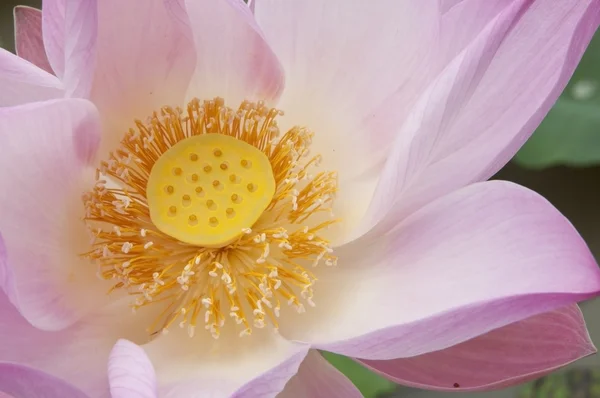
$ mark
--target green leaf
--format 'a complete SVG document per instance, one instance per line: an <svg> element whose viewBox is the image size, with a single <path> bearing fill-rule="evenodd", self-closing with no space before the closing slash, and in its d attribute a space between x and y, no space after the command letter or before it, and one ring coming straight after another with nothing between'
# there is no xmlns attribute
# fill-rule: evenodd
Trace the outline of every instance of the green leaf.
<svg viewBox="0 0 600 398"><path fill-rule="evenodd" d="M596 33L575 73L564 92L534 134L526 143L513 160L524 167L534 168L538 169L556 165L587 166L600 163L600 33Z"/></svg>
<svg viewBox="0 0 600 398"><path fill-rule="evenodd" d="M350 379L366 398L374 398L393 391L397 388L396 384L374 373L358 363L351 359L343 356L327 352L322 352L323 356L334 366L343 373Z"/></svg>
<svg viewBox="0 0 600 398"><path fill-rule="evenodd" d="M552 374L537 380L523 387L518 394L518 398L564 398L587 397L593 398L600 397L600 370L593 368L579 368Z"/></svg>
<svg viewBox="0 0 600 398"><path fill-rule="evenodd" d="M559 99L555 106L534 134L521 149L514 159L520 165L531 168L542 168L562 164L572 166L585 166L600 163L600 102L583 102L564 97Z"/></svg>

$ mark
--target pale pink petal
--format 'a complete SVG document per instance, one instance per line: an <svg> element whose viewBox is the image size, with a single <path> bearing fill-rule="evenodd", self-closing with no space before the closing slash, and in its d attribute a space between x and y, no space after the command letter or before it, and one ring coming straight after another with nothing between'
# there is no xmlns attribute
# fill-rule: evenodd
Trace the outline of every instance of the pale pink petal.
<svg viewBox="0 0 600 398"><path fill-rule="evenodd" d="M176 22L176 23L180 28L181 34L183 34L190 43L193 43L193 34L191 26L191 22L187 14L187 10L185 4L185 0L164 0L164 5L165 9L171 16Z"/></svg>
<svg viewBox="0 0 600 398"><path fill-rule="evenodd" d="M4 293L9 297L13 297L17 295L14 290L14 283L12 282L13 276L12 270L8 267L7 262L7 253L3 238L0 232L0 285L3 289Z"/></svg>
<svg viewBox="0 0 600 398"><path fill-rule="evenodd" d="M542 314L506 326L452 347L439 351L414 357L384 361L361 361L366 365L379 372L395 382L419 388L452 391L458 390L467 391L496 389L524 382L539 377L565 365L596 352L588 334L582 314L577 305L571 305L551 312Z"/></svg>
<svg viewBox="0 0 600 398"><path fill-rule="evenodd" d="M389 142L398 134L398 129L405 121L419 97L450 62L472 42L498 14L511 7L511 1L498 0L484 1L473 1L450 0L440 2L439 29L442 33L425 45L432 49L426 67L421 68L410 76L409 85L411 89L407 91L407 85L403 85L372 106L372 111L361 122L362 129L368 134L381 137L383 142L381 146L387 154L390 148Z"/></svg>
<svg viewBox="0 0 600 398"><path fill-rule="evenodd" d="M322 167L339 173L339 193L334 211L342 219L344 228L351 229L362 218L371 199L375 186L375 177L396 130L368 129L364 122L382 107L381 103L399 90L403 94L394 101L392 113L399 116L407 111L427 82L426 74L420 73L428 68L437 51L435 47L439 24L438 2L434 1L390 0L379 1L309 0L255 0L255 18L283 66L286 74L286 86L278 106L286 114L279 121L283 131L294 125L306 126L316 133L312 141L312 151L323 156Z"/></svg>
<svg viewBox="0 0 600 398"><path fill-rule="evenodd" d="M600 21L600 3L594 0L586 0L558 3L553 0L514 0L493 18L469 45L459 53L422 95L399 132L395 140L364 226L356 235L379 223L373 234L381 233L393 227L392 221L403 217L435 198L472 182L487 179L510 159L544 117L568 81ZM466 0L456 6L463 12L459 15L453 15L453 22L441 33L451 40L455 32L462 33L461 25L470 24L480 1Z"/></svg>
<svg viewBox="0 0 600 398"><path fill-rule="evenodd" d="M290 325L282 323L280 331L287 338L314 343L317 348L365 359L392 359L419 355L449 347L522 319L597 295L600 290L600 270L585 243L568 221L541 196L525 188L502 180L471 185L439 199L416 212L397 225L391 234L374 240L368 245L348 245L336 251L339 256L338 267L321 270L314 298L316 307L302 315L302 320Z"/></svg>
<svg viewBox="0 0 600 398"><path fill-rule="evenodd" d="M101 153L103 157L109 150L113 150L124 134L133 124L135 119L144 120L165 105L176 106L183 106L185 94L195 63L196 58L192 42L186 35L187 26L167 11L164 0L100 0L98 4L98 22L97 61L94 84L91 98L99 109L105 126Z"/></svg>
<svg viewBox="0 0 600 398"><path fill-rule="evenodd" d="M420 71L424 70L435 53L439 15L437 2L420 2L401 0L389 0L373 2L334 0L325 1L315 0L298 1L292 0L256 0L254 6L257 21L286 71L286 88L279 105L286 113L285 122L309 127L315 131L315 144L327 149L325 161L332 156L342 156L337 153L346 145L354 153L354 162L361 162L361 154L374 158L372 152L382 153L383 146L395 135L395 131L363 131L361 121L380 108L383 100L399 89L405 94L395 105L396 112L403 112L416 96L422 83ZM350 163L346 167L356 167Z"/></svg>
<svg viewBox="0 0 600 398"><path fill-rule="evenodd" d="M89 161L93 157L99 142L100 127L96 109L88 101L76 99L62 99L0 109L0 146L3 152L0 161L0 195L0 231L6 250L6 259L0 262L4 290L27 319L39 328L55 330L69 325L98 300L105 297L106 287L95 276L95 267L79 256L89 249L89 236L81 220L83 213L82 192L89 188L92 179L85 181L85 176L94 177Z"/></svg>
<svg viewBox="0 0 600 398"><path fill-rule="evenodd" d="M276 397L281 398L362 398L362 395L356 387L340 372L327 361L322 356L317 350L311 350L301 365L296 375L287 383L283 392Z"/></svg>
<svg viewBox="0 0 600 398"><path fill-rule="evenodd" d="M64 85L67 96L88 98L89 96L95 71L96 53L96 38L98 25L97 4L96 0L44 0L42 11L42 27L44 43L49 62L56 75L60 78Z"/></svg>
<svg viewBox="0 0 600 398"><path fill-rule="evenodd" d="M447 33L440 36L437 44L436 67L431 71L437 74L454 58L475 40L478 35L485 29L487 24L492 21L502 12L510 8L514 0L505 1L501 0L482 1L462 0L440 0L441 23L440 30ZM469 21L469 23L464 23L464 21ZM531 3L533 0L527 0Z"/></svg>
<svg viewBox="0 0 600 398"><path fill-rule="evenodd" d="M87 98L89 97L95 73L96 54L97 24L98 20L96 0L68 0L65 10L65 67L62 79L66 92L68 96Z"/></svg>
<svg viewBox="0 0 600 398"><path fill-rule="evenodd" d="M297 353L290 357L286 360L275 366L270 370L255 378L247 383L233 394L231 398L243 398L247 397L268 398L279 397L281 392L286 388L287 384L299 371L299 366L304 363L308 354L303 349L299 349Z"/></svg>
<svg viewBox="0 0 600 398"><path fill-rule="evenodd" d="M30 62L49 73L53 75L53 72L45 52L42 34L42 15L40 10L31 7L23 6L18 6L14 8L15 30L15 38L16 52L18 56Z"/></svg>
<svg viewBox="0 0 600 398"><path fill-rule="evenodd" d="M42 24L43 40L49 62L56 76L62 79L64 75L65 65L65 16L66 0L44 0L42 11Z"/></svg>
<svg viewBox="0 0 600 398"><path fill-rule="evenodd" d="M121 301L96 310L83 320L59 332L47 332L34 327L23 318L0 291L0 317L2 324L0 331L0 361L14 362L33 367L65 380L95 398L106 398L110 397L107 367L111 350L120 337L138 342L147 341L148 336L145 327L153 318L140 313L133 316L128 306L129 301Z"/></svg>
<svg viewBox="0 0 600 398"><path fill-rule="evenodd" d="M0 49L0 107L19 105L29 102L40 101L63 97L64 95L62 84L56 77L41 69L29 62L3 49Z"/></svg>
<svg viewBox="0 0 600 398"><path fill-rule="evenodd" d="M188 91L188 97L198 97L206 100L216 96L225 98L228 104L235 107L243 100L262 100L272 104L281 94L284 84L283 70L272 50L266 42L260 29L257 25L250 9L242 0L187 0L185 4L191 25L196 49L197 61L195 73Z"/></svg>
<svg viewBox="0 0 600 398"><path fill-rule="evenodd" d="M238 331L224 329L219 339L215 341L205 329L196 331L192 340L184 329L173 327L168 333L143 346L156 370L159 386L159 397L164 398L175 398L192 396L196 394L203 396L228 397L274 397L283 390L286 383L296 373L310 346L288 342L270 329L255 329L251 336L238 337Z"/></svg>
<svg viewBox="0 0 600 398"><path fill-rule="evenodd" d="M292 0L257 0L249 3L256 8L257 19L286 70L287 84L280 106L286 111L286 117L294 124L306 125L316 131L315 147L325 148L325 162L339 165L341 178L355 177L357 173L374 171L370 167L383 160L390 147L389 142L398 134L398 127L404 121L420 95L450 61L467 46L491 19L510 4L505 1L480 1L468 5L459 1L433 2L418 2L407 0L377 2L313 1L296 2ZM356 199L360 194L366 207L373 191L372 186L357 184L349 195ZM463 19L457 22L457 13Z"/></svg>
<svg viewBox="0 0 600 398"><path fill-rule="evenodd" d="M111 398L157 398L157 393L156 376L151 362L141 347L127 340L120 339L115 345L111 352L108 367L108 374L111 394Z"/></svg>
<svg viewBox="0 0 600 398"><path fill-rule="evenodd" d="M88 397L82 391L62 380L36 369L17 364L4 362L0 362L0 397L5 397L4 393L11 394L7 397L28 398L42 397L47 398L84 398Z"/></svg>

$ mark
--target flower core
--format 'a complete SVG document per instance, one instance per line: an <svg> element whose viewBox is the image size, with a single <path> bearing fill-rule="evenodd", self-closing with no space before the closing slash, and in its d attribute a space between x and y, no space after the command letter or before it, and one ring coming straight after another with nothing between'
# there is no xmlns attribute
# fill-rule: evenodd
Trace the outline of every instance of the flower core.
<svg viewBox="0 0 600 398"><path fill-rule="evenodd" d="M192 337L199 322L217 339L228 318L238 327L240 336L251 334L252 327L263 328L269 323L277 329L282 305L290 306L300 313L305 311L304 303L314 307L313 288L316 278L309 269L320 264L332 266L337 263L329 242L321 232L335 222L331 213L331 207L337 188L336 172L319 171L320 155L309 156L312 132L302 127L294 127L281 136L276 119L282 113L258 103L245 102L236 110L226 107L221 98L209 101L192 100L185 109L166 107L151 116L146 123L139 121L125 136L119 148L99 165L93 190L82 195L86 211L85 221L92 236L92 249L84 255L98 265L100 278L116 281L110 290L125 290L134 297L133 310L154 305L161 311L149 329L149 333L166 332L174 323L187 328Z"/></svg>
<svg viewBox="0 0 600 398"><path fill-rule="evenodd" d="M275 183L272 169L267 156L261 151L244 141L220 134L204 134L187 138L179 142L165 152L153 166L147 183L147 199L151 220L158 230L183 242L208 247L221 247L230 243L242 234L243 229L254 224L271 201L275 191Z"/></svg>

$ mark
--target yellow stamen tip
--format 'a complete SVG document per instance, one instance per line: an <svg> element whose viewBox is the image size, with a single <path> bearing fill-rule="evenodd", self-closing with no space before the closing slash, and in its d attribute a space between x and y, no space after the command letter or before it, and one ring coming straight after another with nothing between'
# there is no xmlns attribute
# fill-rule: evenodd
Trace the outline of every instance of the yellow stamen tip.
<svg viewBox="0 0 600 398"><path fill-rule="evenodd" d="M288 305L300 313L315 305L313 286L318 278L309 270L318 265L335 266L338 260L322 232L335 222L330 211L337 189L337 173L319 169L320 155L311 156L309 151L313 132L297 125L281 135L276 119L282 112L259 103L244 101L237 110L225 106L221 98L208 101L192 100L185 109L165 107L153 114L146 123L139 121L125 135L119 147L100 163L92 190L83 195L86 222L90 233L91 249L82 255L93 261L100 277L115 281L110 291L125 290L132 295L134 310L160 303L168 303L149 328L152 337L158 332L166 333L174 323L186 328L191 338L199 328L218 338L226 322L238 329L240 336L251 335L253 329L270 325L277 331L282 307ZM106 177L119 184L118 188L106 186Z"/></svg>
<svg viewBox="0 0 600 398"><path fill-rule="evenodd" d="M275 193L276 184L269 158L262 151L243 141L221 134L206 134L186 138L172 146L158 159L152 168L147 184L147 198L151 220L160 231L183 242L204 247L221 247L227 245L243 234L243 229L254 224L269 205Z"/></svg>

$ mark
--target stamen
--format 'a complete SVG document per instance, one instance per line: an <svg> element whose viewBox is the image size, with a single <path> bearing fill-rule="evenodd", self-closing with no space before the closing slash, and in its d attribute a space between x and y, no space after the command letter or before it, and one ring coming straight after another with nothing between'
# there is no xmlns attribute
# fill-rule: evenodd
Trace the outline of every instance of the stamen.
<svg viewBox="0 0 600 398"><path fill-rule="evenodd" d="M262 328L270 324L277 330L283 301L300 313L306 311L303 302L314 308L313 288L317 278L308 270L313 266L337 264L329 243L320 233L335 222L329 214L337 188L337 173L317 170L321 156L308 156L313 133L303 127L294 127L280 137L276 118L283 113L259 103L244 102L237 111L224 106L222 99L203 102L192 100L185 110L167 107L153 114L146 123L138 120L125 136L119 148L100 164L93 190L83 195L87 223L93 233L92 248L83 255L97 263L100 277L115 281L111 291L124 288L133 296L133 310L158 302L167 304L166 309L149 328L151 333L166 333L172 324L187 328L189 336L193 336L200 321L214 338L218 338L227 321L239 327L239 336L251 335L253 327ZM223 227L230 233L217 242L197 240L188 232ZM166 230L160 223L183 220L179 225L188 235L183 237ZM241 148L239 158L231 158L231 145ZM121 188L107 188L107 178L120 183ZM272 177L273 191L264 190L267 179ZM152 215L154 207L163 212L159 220ZM154 187L151 182L155 171L160 178ZM253 194L265 202L252 201ZM264 170L269 170L270 176L265 180ZM164 202L152 202L160 196ZM238 224L227 224L242 219Z"/></svg>

